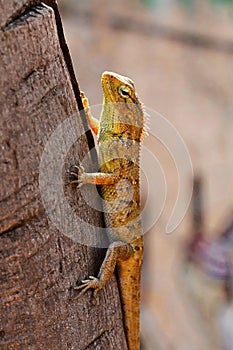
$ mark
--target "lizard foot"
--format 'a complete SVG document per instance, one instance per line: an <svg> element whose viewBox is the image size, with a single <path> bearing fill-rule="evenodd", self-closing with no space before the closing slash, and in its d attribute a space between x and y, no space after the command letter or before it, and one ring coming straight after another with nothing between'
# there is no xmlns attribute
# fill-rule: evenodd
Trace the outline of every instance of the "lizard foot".
<svg viewBox="0 0 233 350"><path fill-rule="evenodd" d="M76 170L74 171L69 171L69 174L75 176L76 178L76 180L71 181L65 184L68 185L73 185L73 184L77 185L76 188L78 189L83 185L83 181L82 178L85 173L85 171L83 167L84 166L78 165L73 165L72 167Z"/></svg>
<svg viewBox="0 0 233 350"><path fill-rule="evenodd" d="M80 292L76 298L74 299L80 298L86 291L90 289L94 289L94 291L93 295L97 305L99 305L99 298L97 297L97 293L102 287L102 285L99 279L93 276L89 276L89 278L85 280L81 280L82 284L83 285L75 286L74 287L75 290L79 290Z"/></svg>
<svg viewBox="0 0 233 350"><path fill-rule="evenodd" d="M81 96L83 106L85 111L85 113L90 113L90 109L88 101L88 99L83 91L80 92L80 98Z"/></svg>

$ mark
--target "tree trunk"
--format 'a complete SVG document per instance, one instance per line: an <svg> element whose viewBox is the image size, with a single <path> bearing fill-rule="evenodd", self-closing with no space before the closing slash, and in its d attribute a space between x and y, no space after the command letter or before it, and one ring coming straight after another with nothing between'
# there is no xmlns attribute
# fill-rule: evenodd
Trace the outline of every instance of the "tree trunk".
<svg viewBox="0 0 233 350"><path fill-rule="evenodd" d="M22 0L0 0L1 52L0 82L1 94L1 144L0 233L0 299L0 349L126 349L119 296L115 276L99 294L100 306L94 305L91 291L76 300L76 294L71 285L91 274L96 276L106 251L86 246L88 242L87 237L94 237L98 226L102 225L101 213L90 206L75 187L62 186L71 179L67 174L71 165L79 162L93 145L93 141L90 131L86 132L86 121L78 110L82 108L78 86L73 71L68 49L65 42L58 10L55 1L47 1L50 7L38 1ZM69 216L63 215L62 202L56 202L57 194L61 181L64 197L75 214L89 223L84 231L82 224L73 226L73 235L67 235L65 222L69 224ZM61 124L72 116L76 116L70 122L71 128L63 129L53 151L54 158L46 159L48 142ZM94 205L98 204L98 198L95 190L89 186L84 188ZM40 178L45 181L50 178L51 185L43 195L39 182ZM53 200L50 208L41 200L49 194ZM81 137L70 148L69 139L80 133ZM91 246L98 246L97 238L91 238ZM53 174L50 169L60 166L60 172ZM95 155L87 157L90 163L95 163ZM64 151L64 144L67 153L64 158L58 156Z"/></svg>

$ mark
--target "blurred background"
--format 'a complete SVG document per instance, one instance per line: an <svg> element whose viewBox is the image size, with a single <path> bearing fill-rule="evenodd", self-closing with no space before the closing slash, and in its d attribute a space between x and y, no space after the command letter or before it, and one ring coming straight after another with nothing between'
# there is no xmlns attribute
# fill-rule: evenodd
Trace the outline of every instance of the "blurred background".
<svg viewBox="0 0 233 350"><path fill-rule="evenodd" d="M58 4L60 8L66 37L81 90L85 91L91 105L100 104L102 100L101 75L103 71L110 70L127 76L134 80L138 94L146 106L159 112L174 125L186 143L192 160L194 173L194 189L191 204L183 221L171 235L165 234L165 228L177 195L178 183L177 171L171 158L161 143L152 140L150 146L158 159L165 174L167 185L167 194L165 207L157 223L145 236L145 260L143 268L142 287L141 337L143 350L210 350L233 349L233 304L232 300L233 248L233 83L233 0L120 0L116 1L98 0L59 0ZM192 186L192 176L188 174L183 185L187 193ZM160 200L158 191L154 199L154 209ZM155 173L153 187L159 187ZM144 200L147 194L146 189L141 192Z"/></svg>

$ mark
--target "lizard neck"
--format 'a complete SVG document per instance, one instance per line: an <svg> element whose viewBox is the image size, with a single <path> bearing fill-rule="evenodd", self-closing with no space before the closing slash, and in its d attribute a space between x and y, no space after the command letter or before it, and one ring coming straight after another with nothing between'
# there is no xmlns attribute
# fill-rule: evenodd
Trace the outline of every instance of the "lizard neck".
<svg viewBox="0 0 233 350"><path fill-rule="evenodd" d="M114 138L134 140L138 142L141 142L142 135L144 131L144 118L143 111L141 105L132 103L120 103L104 102L103 108L100 120L100 129L98 137L98 141L105 140L108 138Z"/></svg>

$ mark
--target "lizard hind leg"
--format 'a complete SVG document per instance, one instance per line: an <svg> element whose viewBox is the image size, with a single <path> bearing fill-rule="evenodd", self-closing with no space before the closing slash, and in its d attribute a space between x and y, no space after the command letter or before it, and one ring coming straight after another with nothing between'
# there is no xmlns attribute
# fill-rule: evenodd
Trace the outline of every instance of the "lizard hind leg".
<svg viewBox="0 0 233 350"><path fill-rule="evenodd" d="M94 294L95 300L98 291L104 287L113 274L116 265L118 261L126 260L133 255L133 249L131 245L127 243L121 241L117 241L110 244L107 250L107 252L97 277L91 276L87 279L80 281L83 283L78 286L74 286L74 289L80 291L78 298L82 296L86 291L90 289L94 289Z"/></svg>

